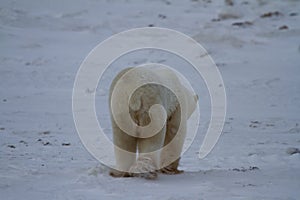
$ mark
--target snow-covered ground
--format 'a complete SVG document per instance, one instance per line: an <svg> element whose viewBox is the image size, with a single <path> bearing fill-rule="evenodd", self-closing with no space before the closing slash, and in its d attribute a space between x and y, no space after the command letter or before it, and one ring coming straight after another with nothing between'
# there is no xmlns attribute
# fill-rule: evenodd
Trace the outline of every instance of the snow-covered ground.
<svg viewBox="0 0 300 200"><path fill-rule="evenodd" d="M171 199L300 199L300 155L296 148L300 148L300 77L300 2L296 0L251 0L235 1L233 6L225 5L223 1L209 0L184 0L180 1L160 0L151 1L115 0L100 1L94 0L74 0L51 1L29 0L1 0L0 5L0 197L5 200L18 199ZM158 62L172 66L182 72L190 81L200 98L201 119L198 134L191 147L184 155L181 162L181 168L185 170L184 174L173 176L160 175L158 179L154 181L135 178L117 179L109 176L107 170L92 157L83 146L77 134L72 116L72 90L76 73L82 61L92 48L111 35L128 29L146 26L154 26L170 28L180 31L194 38L206 48L217 64L224 80L227 94L228 110L223 134L213 151L203 160L198 160L198 151L206 130L210 118L209 95L202 80L191 71L191 66L176 56L163 52L147 50L126 55L113 63L98 87L96 104L99 120L106 133L111 137L111 131L107 106L107 92L111 78L122 68L147 62Z"/></svg>

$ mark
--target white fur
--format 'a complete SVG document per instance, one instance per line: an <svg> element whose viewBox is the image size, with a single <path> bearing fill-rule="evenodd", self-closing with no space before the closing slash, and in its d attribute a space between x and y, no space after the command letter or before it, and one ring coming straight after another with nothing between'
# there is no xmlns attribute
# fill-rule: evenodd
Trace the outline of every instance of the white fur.
<svg viewBox="0 0 300 200"><path fill-rule="evenodd" d="M124 85L124 90L122 95L126 94L127 98L130 98L129 106L130 110L128 116L132 118L138 125L143 126L151 123L148 113L149 108L154 104L161 104L165 108L167 115L167 122L161 131L155 135L149 138L140 138L134 137L123 132L115 122L115 120L112 115L113 134L114 138L114 144L124 150L136 153L149 153L160 149L170 141L176 134L180 134L170 146L163 151L152 154L146 154L148 158L143 158L139 155L137 160L136 154L127 154L115 148L116 166L120 171L135 173L143 172L145 175L145 169L149 169L149 173L152 173L151 177L153 177L154 169L158 170L162 168L161 172L172 174L180 172L177 169L182 148L186 133L186 128L187 120L196 108L198 97L186 88L175 73L171 69L151 68L143 67L137 76L127 77L126 84L131 84L138 79L148 82L166 84L171 84L176 91L173 91L184 97L181 105L173 92L160 85L152 85L154 84L145 85L136 90L133 94L126 93L126 85ZM111 85L110 96L118 80L127 72L132 68L127 68L118 74ZM183 122L180 122L183 115ZM181 127L179 130L179 125L181 123ZM150 164L154 166L145 166ZM143 160L148 161L143 163Z"/></svg>

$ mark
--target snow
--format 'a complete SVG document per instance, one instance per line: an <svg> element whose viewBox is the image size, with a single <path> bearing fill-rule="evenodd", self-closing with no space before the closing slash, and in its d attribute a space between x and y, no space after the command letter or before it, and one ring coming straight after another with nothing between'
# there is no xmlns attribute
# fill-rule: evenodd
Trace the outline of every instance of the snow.
<svg viewBox="0 0 300 200"><path fill-rule="evenodd" d="M0 197L4 199L146 199L300 199L300 153L286 153L292 148L300 148L300 81L299 77L300 49L300 2L296 0L276 1L259 0L253 1L235 1L233 6L225 5L223 1L196 0L170 1L166 0L142 1L125 0L115 1L78 0L46 1L30 0L20 1L2 0L0 4L0 163ZM76 73L85 56L99 43L112 35L132 28L149 26L150 25L175 29L192 37L204 46L217 64L225 83L228 107L225 127L219 141L213 151L203 160L198 160L198 152L210 119L210 108L209 95L202 79L195 74L187 62L167 52L148 50L130 53L114 62L98 85L96 102L97 116L107 135L111 138L111 132L107 102L108 87L112 77L122 68L147 62L158 62L172 66L184 74L200 97L199 105L201 114L199 131L190 149L183 155L180 167L185 170L184 174L172 176L160 175L158 179L153 181L135 178L113 178L108 175L107 169L91 156L83 146L77 134L72 116L72 91ZM277 11L281 14L266 17L260 17L264 14Z"/></svg>

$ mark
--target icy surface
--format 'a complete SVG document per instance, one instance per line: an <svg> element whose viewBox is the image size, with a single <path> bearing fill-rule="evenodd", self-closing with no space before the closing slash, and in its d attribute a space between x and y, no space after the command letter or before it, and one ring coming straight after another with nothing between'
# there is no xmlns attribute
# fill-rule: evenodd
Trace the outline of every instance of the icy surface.
<svg viewBox="0 0 300 200"><path fill-rule="evenodd" d="M0 199L171 199L299 199L300 195L300 102L300 2L296 0L277 1L257 0L235 1L232 7L221 1L208 0L172 1L167 0L143 1L126 0L122 1L71 0L53 1L26 0L22 1L1 0L0 6ZM122 68L147 62L157 62L172 66L182 72L190 81L200 98L201 119L198 134L191 147L182 157L181 168L185 170L184 174L173 176L160 175L157 180L151 181L135 178L117 179L109 176L106 168L93 158L83 146L76 132L72 116L72 89L77 70L85 57L97 44L113 34L132 28L154 26L170 28L180 31L192 37L205 47L217 64L225 82L228 104L226 122L222 136L213 151L203 160L198 160L198 151L210 119L209 96L202 79L193 72L191 66L183 60L169 53L149 50L129 54L114 62L100 82L97 91L97 116L107 135L111 138L111 132L107 102L107 92L112 77Z"/></svg>

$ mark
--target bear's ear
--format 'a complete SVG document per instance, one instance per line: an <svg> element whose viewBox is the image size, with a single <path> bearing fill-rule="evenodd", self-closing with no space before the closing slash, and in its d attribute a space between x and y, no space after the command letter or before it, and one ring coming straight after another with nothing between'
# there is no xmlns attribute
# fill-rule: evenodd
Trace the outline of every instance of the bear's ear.
<svg viewBox="0 0 300 200"><path fill-rule="evenodd" d="M129 104L129 108L133 110L133 111L137 111L141 109L141 107L142 103L140 98L136 98L133 100L131 99Z"/></svg>

